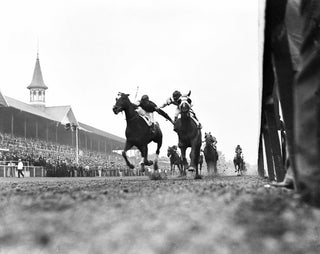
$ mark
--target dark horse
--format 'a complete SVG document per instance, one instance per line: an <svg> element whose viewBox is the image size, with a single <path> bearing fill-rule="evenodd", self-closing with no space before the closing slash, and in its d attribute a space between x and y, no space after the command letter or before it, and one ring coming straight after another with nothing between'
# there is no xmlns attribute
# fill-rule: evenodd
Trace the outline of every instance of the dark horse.
<svg viewBox="0 0 320 254"><path fill-rule="evenodd" d="M191 146L190 161L190 165L188 169L190 171L196 171L195 179L199 179L202 177L199 175L198 168L201 145L201 131L198 127L196 123L191 117L191 101L189 97L190 93L186 96L181 96L178 101L179 105L180 113L181 117L175 121L175 129L178 135L179 141L178 145L180 149L183 162L183 173L186 174L186 170L188 163L186 157L186 149Z"/></svg>
<svg viewBox="0 0 320 254"><path fill-rule="evenodd" d="M136 105L132 104L128 98L129 94L119 93L119 97L116 99L116 103L113 107L113 113L117 114L122 111L126 112L125 113L127 125L125 132L126 137L126 141L124 149L122 153L128 167L132 169L135 167L131 164L127 157L126 152L134 146L138 148L141 153L142 160L140 164L141 166L141 170L144 171L145 170L144 166L146 165L149 166L153 164L153 162L148 160L148 144L152 141L157 143L156 156L154 163L154 170L158 170L158 157L162 144L162 140L163 136L160 128L158 123L155 124L155 131L152 133L151 129L142 117L135 111Z"/></svg>
<svg viewBox="0 0 320 254"><path fill-rule="evenodd" d="M236 153L236 155L233 161L234 163L235 169L235 173L236 171L238 176L242 175L244 168L244 163L243 158L242 158L240 153Z"/></svg>
<svg viewBox="0 0 320 254"><path fill-rule="evenodd" d="M217 174L217 168L218 154L216 149L212 144L209 134L205 133L205 141L204 154L207 166L208 174L211 175L212 173L212 169L214 174Z"/></svg>
<svg viewBox="0 0 320 254"><path fill-rule="evenodd" d="M173 174L175 168L175 164L178 168L180 173L180 177L182 175L182 171L183 167L182 160L180 156L176 150L175 147L177 146L169 146L167 151L167 155L170 159L170 166L171 174Z"/></svg>

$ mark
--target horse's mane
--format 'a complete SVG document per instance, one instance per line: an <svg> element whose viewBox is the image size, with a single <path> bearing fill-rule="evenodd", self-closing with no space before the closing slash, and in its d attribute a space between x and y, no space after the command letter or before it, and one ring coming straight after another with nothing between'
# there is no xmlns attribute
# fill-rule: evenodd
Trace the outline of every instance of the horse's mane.
<svg viewBox="0 0 320 254"><path fill-rule="evenodd" d="M126 98L131 106L132 106L136 109L138 106L135 104L131 102L129 98L130 94L122 93L123 92L118 92L118 97Z"/></svg>

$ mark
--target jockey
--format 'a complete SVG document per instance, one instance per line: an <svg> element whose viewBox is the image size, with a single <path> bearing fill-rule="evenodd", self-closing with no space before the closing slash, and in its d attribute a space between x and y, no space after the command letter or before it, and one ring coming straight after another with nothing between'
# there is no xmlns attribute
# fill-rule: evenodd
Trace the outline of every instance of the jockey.
<svg viewBox="0 0 320 254"><path fill-rule="evenodd" d="M208 141L216 151L217 148L216 146L217 144L217 140L211 133L210 131L209 133L205 133L205 140L208 136ZM204 142L207 140L203 141Z"/></svg>
<svg viewBox="0 0 320 254"><path fill-rule="evenodd" d="M163 108L167 106L172 104L176 106L177 106L174 117L174 123L177 120L180 113L179 103L179 99L182 95L180 91L177 90L173 92L172 97L168 98L166 101L160 108ZM190 108L190 113L191 111L192 116L198 123L198 127L201 128L202 128L201 125L194 112L192 109L193 108ZM193 106L191 102L191 107Z"/></svg>
<svg viewBox="0 0 320 254"><path fill-rule="evenodd" d="M243 158L242 149L240 146L241 145L237 145L236 149L235 150L235 154L236 152L235 157L236 158L238 154L241 158Z"/></svg>
<svg viewBox="0 0 320 254"><path fill-rule="evenodd" d="M151 122L151 126L153 133L155 130L154 119L153 112L155 112L155 111L164 117L172 123L173 123L172 119L162 110L153 102L150 100L149 99L148 95L144 95L140 98L142 99L134 104L138 107L139 107L144 110ZM138 113L143 114L141 111L138 111Z"/></svg>
<svg viewBox="0 0 320 254"><path fill-rule="evenodd" d="M177 145L173 145L172 147L175 152L180 156L180 153L178 149Z"/></svg>

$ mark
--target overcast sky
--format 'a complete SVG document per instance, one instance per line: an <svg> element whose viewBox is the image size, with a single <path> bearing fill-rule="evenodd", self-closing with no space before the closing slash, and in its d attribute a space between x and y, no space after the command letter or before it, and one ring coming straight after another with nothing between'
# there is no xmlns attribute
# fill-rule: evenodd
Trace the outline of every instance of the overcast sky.
<svg viewBox="0 0 320 254"><path fill-rule="evenodd" d="M29 91L25 88L31 83L36 57L38 40L40 61L45 84L49 87L46 94L46 106L70 105L79 121L124 138L126 124L124 115L114 115L112 108L118 91L131 93L130 100L135 100L136 87L139 86L138 97L146 94L159 106L177 89L183 92L192 91L191 97L194 105L194 110L203 126L203 132L210 132L218 139L218 150L222 151L228 159L232 159L237 144L242 145L245 158L250 164L256 164L257 156L259 121L258 48L258 1L254 0L205 1L177 0L110 1L106 0L58 0L52 1L38 0L12 0L0 2L0 11L1 36L0 45L0 88L3 94L25 102L29 102ZM178 139L171 124L160 116L156 115L164 134L164 143L160 154L165 156L167 146L176 144ZM175 106L170 106L164 109L173 117ZM155 153L155 146L149 146L149 153Z"/></svg>

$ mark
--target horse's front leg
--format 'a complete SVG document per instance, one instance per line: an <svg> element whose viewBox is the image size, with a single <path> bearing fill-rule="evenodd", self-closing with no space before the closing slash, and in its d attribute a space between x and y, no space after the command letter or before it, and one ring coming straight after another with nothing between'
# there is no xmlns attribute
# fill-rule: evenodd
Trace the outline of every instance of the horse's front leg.
<svg viewBox="0 0 320 254"><path fill-rule="evenodd" d="M162 148L162 133L157 140L156 138L157 147L156 152L156 157L154 161L154 170L158 170L158 162L160 151L161 146Z"/></svg>
<svg viewBox="0 0 320 254"><path fill-rule="evenodd" d="M141 153L141 163L140 161L141 170L144 171L145 169L145 164L146 166L150 166L154 163L153 162L148 160L148 149L147 145L145 146L139 148L139 149Z"/></svg>
<svg viewBox="0 0 320 254"><path fill-rule="evenodd" d="M125 147L123 151L122 150L122 155L125 161L127 166L131 169L134 169L134 165L132 165L128 159L126 152L131 149L131 148L133 145L131 143L127 142L125 143Z"/></svg>
<svg viewBox="0 0 320 254"><path fill-rule="evenodd" d="M182 148L180 147L181 152L182 164L182 174L185 175L186 175L186 169L188 166L187 160L186 157L186 148Z"/></svg>
<svg viewBox="0 0 320 254"><path fill-rule="evenodd" d="M199 150L199 156L196 156L196 148L195 150L194 146L191 146L190 158L190 162L189 171L195 171L198 167L200 152Z"/></svg>
<svg viewBox="0 0 320 254"><path fill-rule="evenodd" d="M198 163L199 165L200 153L200 147L197 146L197 144L194 144L191 148L191 161L190 165L189 170L195 169L196 174L195 175L195 179L201 179L201 175L199 174Z"/></svg>
<svg viewBox="0 0 320 254"><path fill-rule="evenodd" d="M217 161L215 161L214 163L213 161L214 174L218 174L217 163Z"/></svg>
<svg viewBox="0 0 320 254"><path fill-rule="evenodd" d="M235 158L233 161L235 169L235 172L237 172L237 164Z"/></svg>

